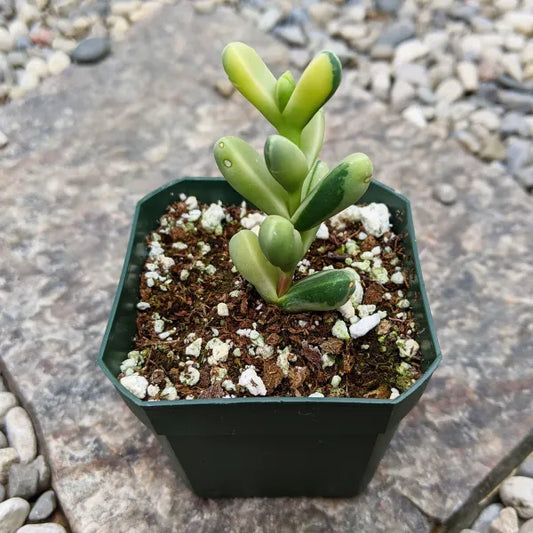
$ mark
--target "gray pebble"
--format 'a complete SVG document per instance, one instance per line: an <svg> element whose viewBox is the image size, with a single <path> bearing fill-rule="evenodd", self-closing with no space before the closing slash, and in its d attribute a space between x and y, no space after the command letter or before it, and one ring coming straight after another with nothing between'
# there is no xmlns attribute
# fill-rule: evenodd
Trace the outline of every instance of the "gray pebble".
<svg viewBox="0 0 533 533"><path fill-rule="evenodd" d="M429 80L427 70L422 65L415 63L407 63L398 65L394 68L394 72L396 79L400 79L416 87L421 86L429 86Z"/></svg>
<svg viewBox="0 0 533 533"><path fill-rule="evenodd" d="M12 407L16 406L18 402L17 402L16 398L12 393L8 392L0 392L0 425L3 425L5 420L5 416Z"/></svg>
<svg viewBox="0 0 533 533"><path fill-rule="evenodd" d="M403 0L376 0L375 2L376 10L380 12L392 14L396 14L400 9L403 3Z"/></svg>
<svg viewBox="0 0 533 533"><path fill-rule="evenodd" d="M49 488L51 484L51 474L50 469L46 461L42 455L39 455L32 463L38 471L38 491L42 492Z"/></svg>
<svg viewBox="0 0 533 533"><path fill-rule="evenodd" d="M303 70L308 64L310 60L310 55L308 50L304 49L292 49L289 54L289 63L299 69Z"/></svg>
<svg viewBox="0 0 533 533"><path fill-rule="evenodd" d="M8 444L7 439L2 431L0 431L0 448L4 448L8 446Z"/></svg>
<svg viewBox="0 0 533 533"><path fill-rule="evenodd" d="M41 495L37 500L33 506L28 517L29 521L41 521L46 519L52 514L56 507L57 503L55 492L52 490L48 490Z"/></svg>
<svg viewBox="0 0 533 533"><path fill-rule="evenodd" d="M5 498L6 492L5 487L4 485L0 483L0 502L2 502Z"/></svg>
<svg viewBox="0 0 533 533"><path fill-rule="evenodd" d="M400 79L395 81L391 91L391 102L393 109L400 111L404 109L408 105L415 95L415 90L412 85Z"/></svg>
<svg viewBox="0 0 533 533"><path fill-rule="evenodd" d="M460 144L470 152L476 155L480 151L481 145L479 141L473 134L469 132L464 130L454 132L454 137L458 140Z"/></svg>
<svg viewBox="0 0 533 533"><path fill-rule="evenodd" d="M501 511L496 519L491 523L490 528L490 533L518 533L519 528L519 524L517 514L515 509L511 507L506 507Z"/></svg>
<svg viewBox="0 0 533 533"><path fill-rule="evenodd" d="M474 18L478 13L478 8L473 5L461 5L454 7L448 11L448 15L452 18L458 20L462 20L468 22Z"/></svg>
<svg viewBox="0 0 533 533"><path fill-rule="evenodd" d="M515 174L520 169L528 165L532 159L532 149L530 140L524 139L517 137L513 137L509 139L507 147L507 157L506 162L508 170L511 174Z"/></svg>
<svg viewBox="0 0 533 533"><path fill-rule="evenodd" d="M529 192L533 192L533 166L529 166L520 169L516 171L514 175L518 182ZM525 476L533 478L533 472L530 466L530 469L525 471L521 470L517 471L517 475Z"/></svg>
<svg viewBox="0 0 533 533"><path fill-rule="evenodd" d="M5 418L5 424L6 432L9 444L16 450L19 456L21 463L26 463L34 460L37 454L37 442L35 432L30 418L26 411L21 406L15 406L7 414Z"/></svg>
<svg viewBox="0 0 533 533"><path fill-rule="evenodd" d="M437 99L436 95L434 93L430 88L422 86L417 89L417 96L419 100L423 103L427 105L432 105L436 103Z"/></svg>
<svg viewBox="0 0 533 533"><path fill-rule="evenodd" d="M505 90L498 90L496 93L496 97L498 102L508 109L518 111L525 113L533 113L533 94L529 94L515 91Z"/></svg>
<svg viewBox="0 0 533 533"><path fill-rule="evenodd" d="M273 33L288 44L294 46L299 46L304 47L307 43L307 38L301 27L297 25L286 25L282 26L279 26L274 29Z"/></svg>
<svg viewBox="0 0 533 533"><path fill-rule="evenodd" d="M90 38L81 41L71 53L71 57L74 62L85 64L98 62L105 58L109 53L111 49L110 42L107 38Z"/></svg>
<svg viewBox="0 0 533 533"><path fill-rule="evenodd" d="M412 21L408 20L402 20L393 24L384 30L376 42L376 45L385 45L393 47L415 36L415 27Z"/></svg>
<svg viewBox="0 0 533 533"><path fill-rule="evenodd" d="M27 53L23 51L13 51L8 54L7 59L9 65L13 68L17 68L24 67L28 59Z"/></svg>
<svg viewBox="0 0 533 533"><path fill-rule="evenodd" d="M32 43L28 37L28 36L23 35L25 36L20 36L16 39L15 40L14 46L16 50L25 50L31 47Z"/></svg>
<svg viewBox="0 0 533 533"><path fill-rule="evenodd" d="M19 457L18 454L14 448L9 447L7 448L0 448L0 483L5 484L8 480L10 468L13 464L19 461Z"/></svg>
<svg viewBox="0 0 533 533"><path fill-rule="evenodd" d="M492 522L499 514L504 507L501 503L494 503L487 506L480 514L474 522L471 527L476 531L480 533L489 533L490 529L490 525Z"/></svg>
<svg viewBox="0 0 533 533"><path fill-rule="evenodd" d="M456 202L457 198L457 192L455 188L451 184L443 183L438 183L433 190L433 194L434 198L440 202L445 205L452 205Z"/></svg>
<svg viewBox="0 0 533 533"><path fill-rule="evenodd" d="M526 460L522 462L522 463L518 469L516 475L522 476L529 477L533 478L533 454L531 454ZM533 166L531 170L533 173Z"/></svg>
<svg viewBox="0 0 533 533"><path fill-rule="evenodd" d="M501 123L500 127L500 131L504 136L517 135L524 137L527 137L529 134L529 127L527 122L522 114L515 112L508 112L504 117Z"/></svg>
<svg viewBox="0 0 533 533"><path fill-rule="evenodd" d="M28 502L21 498L15 497L17 498L11 498L0 503L0 531L3 533L14 533L23 525L30 510L30 506Z"/></svg>
<svg viewBox="0 0 533 533"><path fill-rule="evenodd" d="M55 523L43 523L41 524L25 524L22 528L18 529L16 533L66 533L65 529L62 525Z"/></svg>
<svg viewBox="0 0 533 533"><path fill-rule="evenodd" d="M531 519L522 524L522 525L519 530L519 533L533 533L533 519Z"/></svg>
<svg viewBox="0 0 533 533"><path fill-rule="evenodd" d="M507 479L500 485L499 494L503 503L515 509L519 516L524 519L529 519L533 518L533 479L523 476L513 476Z"/></svg>
<svg viewBox="0 0 533 533"><path fill-rule="evenodd" d="M20 497L28 500L34 497L38 492L38 470L31 464L13 464L10 470L7 491L9 497Z"/></svg>
<svg viewBox="0 0 533 533"><path fill-rule="evenodd" d="M259 20L258 24L258 28L262 31L268 32L272 30L280 21L282 17L282 11L274 7L269 9L262 14Z"/></svg>

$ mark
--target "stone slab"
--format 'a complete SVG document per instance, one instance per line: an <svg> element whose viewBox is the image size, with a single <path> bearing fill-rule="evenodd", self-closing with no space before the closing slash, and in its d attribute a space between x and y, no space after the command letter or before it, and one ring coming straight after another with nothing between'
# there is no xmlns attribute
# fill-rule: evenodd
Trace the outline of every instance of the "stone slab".
<svg viewBox="0 0 533 533"><path fill-rule="evenodd" d="M533 210L530 200L511 178L463 153L454 142L446 142L388 115L382 104L369 101L347 83L329 107L325 158L330 164L353 151L366 151L374 161L377 178L411 197L427 286L445 358L418 407L403 422L366 493L349 500L293 499L199 500L174 476L156 440L128 411L95 363L121 267L135 202L148 191L180 175L217 175L210 147L223 134L236 134L258 142L267 130L257 114L236 95L226 101L212 88L223 76L218 53L227 42L238 38L257 47L282 74L288 50L222 7L208 15L195 14L189 2L163 8L153 19L140 23L106 61L94 67L71 66L62 76L47 80L38 94L0 109L0 126L11 142L0 154L0 251L0 354L3 370L32 414L51 463L54 487L74 532L129 531L207 532L362 531L429 532L436 524L445 523L490 480L494 467L525 442L532 426L533 370L530 363L533 316L531 295ZM445 207L431 198L432 185L440 181L452 182L460 192L456 205Z"/></svg>

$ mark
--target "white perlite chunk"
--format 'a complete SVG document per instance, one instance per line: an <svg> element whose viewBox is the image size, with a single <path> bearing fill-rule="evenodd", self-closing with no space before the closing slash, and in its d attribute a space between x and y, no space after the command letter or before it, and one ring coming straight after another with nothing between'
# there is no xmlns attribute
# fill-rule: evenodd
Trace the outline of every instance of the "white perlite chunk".
<svg viewBox="0 0 533 533"><path fill-rule="evenodd" d="M361 220L361 208L357 206L353 205L348 207L330 219L332 225L339 229L343 229L346 227L346 223L356 222Z"/></svg>
<svg viewBox="0 0 533 533"><path fill-rule="evenodd" d="M138 310L145 310L149 308L150 308L150 304L146 302L138 302L136 306Z"/></svg>
<svg viewBox="0 0 533 533"><path fill-rule="evenodd" d="M220 316L229 316L229 310L227 304L226 304L222 302L217 305L217 314Z"/></svg>
<svg viewBox="0 0 533 533"><path fill-rule="evenodd" d="M358 313L361 318L363 318L371 315L375 313L376 309L376 305L372 304L367 304L369 305L359 305L357 308Z"/></svg>
<svg viewBox="0 0 533 533"><path fill-rule="evenodd" d="M265 396L267 392L264 384L261 378L258 376L254 367L250 366L243 371L239 378L238 385L246 389L251 394L254 396Z"/></svg>
<svg viewBox="0 0 533 533"><path fill-rule="evenodd" d="M159 334L160 332L161 334L164 330L165 325L163 320L161 319L156 319L154 322L154 331Z"/></svg>
<svg viewBox="0 0 533 533"><path fill-rule="evenodd" d="M353 303L349 300L347 302L338 308L336 310L340 312L344 319L349 319L355 315L355 311Z"/></svg>
<svg viewBox="0 0 533 533"><path fill-rule="evenodd" d="M341 377L338 375L334 375L331 380L331 384L333 388L338 388L341 382Z"/></svg>
<svg viewBox="0 0 533 533"><path fill-rule="evenodd" d="M357 338L361 337L365 335L371 330L379 324L381 319L378 313L376 313L369 316L366 316L360 320L356 323L351 325L349 329L350 334L352 338Z"/></svg>
<svg viewBox="0 0 533 533"><path fill-rule="evenodd" d="M213 338L206 344L206 348L212 350L212 355L208 357L207 361L209 365L215 365L219 363L227 361L229 353L230 348L230 344L222 341L217 338Z"/></svg>
<svg viewBox="0 0 533 533"><path fill-rule="evenodd" d="M398 397L399 397L400 393L399 393L398 389L395 388L391 388L391 393L389 397L389 399L394 399Z"/></svg>
<svg viewBox="0 0 533 533"><path fill-rule="evenodd" d="M332 334L333 336L342 340L348 340L350 339L350 335L346 324L343 320L337 320L332 328Z"/></svg>
<svg viewBox="0 0 533 533"><path fill-rule="evenodd" d="M135 396L141 399L145 397L147 390L149 384L146 378L135 373L134 374L121 378L120 383L130 392Z"/></svg>
<svg viewBox="0 0 533 533"><path fill-rule="evenodd" d="M186 347L185 352L186 355L194 357L198 357L200 355L201 351L202 341L203 343L202 338L199 338Z"/></svg>
<svg viewBox="0 0 533 533"><path fill-rule="evenodd" d="M247 229L251 230L261 225L261 224L266 217L260 213L253 213L244 217L240 220L241 226Z"/></svg>
<svg viewBox="0 0 533 533"><path fill-rule="evenodd" d="M289 373L290 365L288 358L289 356L289 352L288 350L284 350L278 355L276 363L278 367L282 370L284 377L287 377Z"/></svg>
<svg viewBox="0 0 533 533"><path fill-rule="evenodd" d="M156 385L155 385L152 384L147 387L147 393L149 397L154 397L160 392L160 388Z"/></svg>
<svg viewBox="0 0 533 533"><path fill-rule="evenodd" d="M365 232L376 237L380 237L389 230L391 226L389 221L390 215L388 208L385 204L379 203L372 203L367 206L361 207L360 210L361 221L365 230Z"/></svg>
<svg viewBox="0 0 533 533"><path fill-rule="evenodd" d="M403 272L394 272L396 273L392 274L391 279L392 282L398 285L400 285L404 283L404 277L402 273Z"/></svg>
<svg viewBox="0 0 533 533"><path fill-rule="evenodd" d="M225 218L225 214L223 208L216 204L211 204L207 210L202 214L201 220L201 224L204 229L209 232L216 232L219 227L221 228L221 221Z"/></svg>
<svg viewBox="0 0 533 533"><path fill-rule="evenodd" d="M371 271L371 278L379 284L383 285L387 283L389 280L388 272L387 272L386 268L379 266L375 266Z"/></svg>
<svg viewBox="0 0 533 533"><path fill-rule="evenodd" d="M499 493L501 498L505 505L513 507L522 519L528 519L533 518L533 478L522 476L512 476L504 481L500 487Z"/></svg>
<svg viewBox="0 0 533 533"><path fill-rule="evenodd" d="M318 391L313 393L308 396L310 398L324 398L324 394Z"/></svg>
<svg viewBox="0 0 533 533"><path fill-rule="evenodd" d="M229 392L233 392L237 390L236 389L235 385L231 379L227 379L223 381L222 381L221 385L225 390Z"/></svg>
<svg viewBox="0 0 533 533"><path fill-rule="evenodd" d="M329 230L326 224L322 223L321 224L318 231L317 230L316 238L320 239L325 240L329 239Z"/></svg>
<svg viewBox="0 0 533 533"><path fill-rule="evenodd" d="M166 400L175 400L179 397L178 396L175 386L174 386L167 377L166 381L166 385L165 388L161 391L160 398Z"/></svg>
<svg viewBox="0 0 533 533"><path fill-rule="evenodd" d="M333 366L335 363L335 358L332 354L326 353L325 353L321 355L322 367L324 369Z"/></svg>
<svg viewBox="0 0 533 533"><path fill-rule="evenodd" d="M193 361L186 361L187 368L183 371L182 371L179 378L181 383L191 386L193 386L197 384L200 378L200 372L193 365Z"/></svg>

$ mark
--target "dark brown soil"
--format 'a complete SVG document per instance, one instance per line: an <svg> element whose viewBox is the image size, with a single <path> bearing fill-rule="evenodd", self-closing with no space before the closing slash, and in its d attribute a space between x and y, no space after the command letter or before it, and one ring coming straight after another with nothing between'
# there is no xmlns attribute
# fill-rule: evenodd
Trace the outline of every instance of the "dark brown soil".
<svg viewBox="0 0 533 533"><path fill-rule="evenodd" d="M145 274L154 270L153 259L149 257L140 285L141 301L150 304L149 309L138 311L135 349L144 354L144 366L137 371L162 390L168 377L175 386L180 398L213 398L227 396L250 396L247 390L238 386L240 373L249 365L254 365L270 396L307 396L318 391L326 396L380 398L389 398L393 387L402 392L420 376L420 353L409 360L411 374L407 377L398 370L402 361L396 343L398 338L416 338L411 308L399 309L396 304L407 296L407 286L389 282L381 286L372 280L368 274L357 269L365 291L363 304L376 304L378 310L387 311L387 318L362 338L342 340L332 336L332 327L342 316L337 312L287 314L262 300L253 287L232 271L227 242L240 228L240 207L226 207L233 221L223 224L223 233L219 237L204 230L198 221L176 226L176 221L188 210L184 202L177 202L169 208L157 233L165 256L174 259L174 264L166 271L160 266L155 270L162 274L150 288ZM382 246L381 259L390 276L403 260L402 237L389 233L378 239L372 236L360 241L357 236L364 230L360 223L354 223L340 232L328 224L331 237L327 240L316 239L306 257L316 272L329 265L343 269L353 256L345 252L343 245L348 239L356 240L361 253ZM206 361L211 353L205 344L214 337L232 344L227 361L213 366ZM201 374L197 384L190 386L179 381L188 359ZM191 340L190 333L203 340L199 357L186 356L185 351ZM285 376L277 362L278 353L289 348L290 371ZM259 331L265 347L259 349L257 344L236 331L247 329ZM163 320L165 332L172 331L168 338L162 339L153 327L156 319ZM229 392L221 386L221 382L230 379L237 389ZM323 354L334 356L334 365L327 367L323 366ZM225 302L229 316L219 316L216 306ZM340 386L334 388L330 382L335 375L342 377ZM186 250L172 246L177 242L186 243ZM202 242L209 245L210 250L202 255ZM188 273L188 279L179 278L185 269ZM208 265L215 267L214 273L208 273ZM297 272L296 279L307 275ZM153 234L148 237L148 242L155 240ZM384 293L390 294L390 299L384 299ZM159 399L157 392L151 399Z"/></svg>

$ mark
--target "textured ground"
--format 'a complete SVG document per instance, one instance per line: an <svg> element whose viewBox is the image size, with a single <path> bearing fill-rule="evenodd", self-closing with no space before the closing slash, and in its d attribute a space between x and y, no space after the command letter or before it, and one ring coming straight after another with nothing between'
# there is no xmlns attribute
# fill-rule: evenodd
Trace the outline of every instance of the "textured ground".
<svg viewBox="0 0 533 533"><path fill-rule="evenodd" d="M284 47L245 24L226 8L207 15L195 14L189 4L181 3L144 22L106 61L90 69L74 66L58 77L44 81L40 94L2 107L0 128L11 139L0 160L1 208L0 265L1 359L10 381L16 383L23 402L34 416L51 463L54 486L74 532L149 530L185 532L250 531L430 531L435 524L449 522L467 511L531 445L533 371L527 363L532 351L533 300L525 288L531 285L533 213L530 199L510 177L462 152L454 142L434 138L386 112L385 107L352 90L348 75L338 97L329 106L325 159L331 163L354 151L365 151L374 162L377 178L411 197L427 286L445 358L419 406L404 420L369 489L363 496L352 500L294 499L203 501L195 498L173 474L157 443L127 409L94 364L121 267L134 204L144 193L179 175L216 175L210 152L213 140L228 133L259 140L263 124L237 95L226 101L211 88L222 76L218 53L226 42L238 38L256 46L281 74L287 54ZM440 181L451 183L460 193L456 203L447 207L432 199L431 188Z"/></svg>

